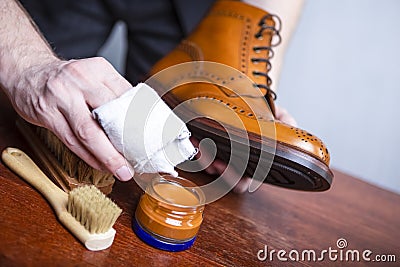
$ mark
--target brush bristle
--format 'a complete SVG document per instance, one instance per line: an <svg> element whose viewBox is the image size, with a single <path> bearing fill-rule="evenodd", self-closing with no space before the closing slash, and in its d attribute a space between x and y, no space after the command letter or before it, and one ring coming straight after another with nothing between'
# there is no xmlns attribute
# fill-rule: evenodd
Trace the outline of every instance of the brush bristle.
<svg viewBox="0 0 400 267"><path fill-rule="evenodd" d="M118 206L93 185L91 186L84 186L78 187L69 192L67 209L71 214L78 221L91 233L105 233L112 227L122 211Z"/></svg>
<svg viewBox="0 0 400 267"><path fill-rule="evenodd" d="M111 178L113 175L110 173L100 171L93 168L84 161L77 156L70 150L66 147L64 143L55 135L50 131L44 128L40 127L36 127L37 131L37 134L50 150L61 164L66 173L71 177L76 178L79 183L89 183L97 186L98 185Z"/></svg>

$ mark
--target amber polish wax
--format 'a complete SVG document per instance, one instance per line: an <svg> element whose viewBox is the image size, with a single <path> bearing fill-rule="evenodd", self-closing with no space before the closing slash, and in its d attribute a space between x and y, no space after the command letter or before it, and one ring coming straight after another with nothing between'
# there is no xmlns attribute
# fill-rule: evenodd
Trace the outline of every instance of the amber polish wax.
<svg viewBox="0 0 400 267"><path fill-rule="evenodd" d="M187 206L194 206L199 204L199 200L198 199L193 193L186 189L180 186L173 184L157 184L153 187L155 192L169 203L178 205Z"/></svg>
<svg viewBox="0 0 400 267"><path fill-rule="evenodd" d="M145 228L155 234L163 237L178 240L186 240L195 236L199 230L202 220L202 214L204 206L198 208L199 201L197 197L190 191L179 185L164 183L154 185L154 190L159 197L153 197L146 193L142 197L139 205L136 210L136 217L139 223Z"/></svg>

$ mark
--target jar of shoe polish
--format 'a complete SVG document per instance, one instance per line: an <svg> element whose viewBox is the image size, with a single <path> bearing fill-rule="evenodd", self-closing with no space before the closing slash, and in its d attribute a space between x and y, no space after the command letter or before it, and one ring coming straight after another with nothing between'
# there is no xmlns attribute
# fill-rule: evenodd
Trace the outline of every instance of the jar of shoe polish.
<svg viewBox="0 0 400 267"><path fill-rule="evenodd" d="M161 250L174 251L181 251L189 248L193 245L203 219L203 213L205 204L205 197L201 189L192 182L184 178L166 175L164 176L158 176L152 179L141 198L136 210L133 220L133 229L137 236L146 243Z"/></svg>

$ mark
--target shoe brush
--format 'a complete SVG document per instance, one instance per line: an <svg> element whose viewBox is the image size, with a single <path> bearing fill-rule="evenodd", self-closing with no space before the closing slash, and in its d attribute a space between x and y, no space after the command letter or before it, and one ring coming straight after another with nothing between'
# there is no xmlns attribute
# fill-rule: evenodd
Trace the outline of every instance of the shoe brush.
<svg viewBox="0 0 400 267"><path fill-rule="evenodd" d="M68 193L65 192L55 185L23 151L15 148L6 148L2 153L2 161L13 171L39 191L48 201L53 208L60 222L78 239L85 245L87 249L94 251L102 250L110 247L113 242L116 232L112 227L121 213L121 209L94 186L87 185L75 188Z"/></svg>
<svg viewBox="0 0 400 267"><path fill-rule="evenodd" d="M41 162L51 176L55 178L55 181L66 193L79 186L86 185L94 185L105 194L108 195L112 190L115 179L111 173L103 172L95 169L90 166L84 161L77 156L62 143L60 139L50 131L44 128L32 125L19 118L17 121L17 127L28 142L37 157Z"/></svg>

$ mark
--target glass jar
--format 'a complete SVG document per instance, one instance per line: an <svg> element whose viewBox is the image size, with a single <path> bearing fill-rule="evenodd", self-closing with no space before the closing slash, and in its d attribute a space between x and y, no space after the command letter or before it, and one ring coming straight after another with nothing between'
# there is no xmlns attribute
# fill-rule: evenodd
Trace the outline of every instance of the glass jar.
<svg viewBox="0 0 400 267"><path fill-rule="evenodd" d="M192 182L184 178L166 175L164 176L158 176L152 179L141 198L136 211L133 222L133 228L136 234L145 242L152 246L163 250L174 251L180 251L190 248L193 244L203 219L203 215L205 199L204 195L201 189Z"/></svg>

